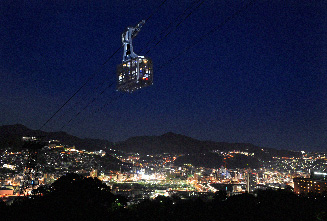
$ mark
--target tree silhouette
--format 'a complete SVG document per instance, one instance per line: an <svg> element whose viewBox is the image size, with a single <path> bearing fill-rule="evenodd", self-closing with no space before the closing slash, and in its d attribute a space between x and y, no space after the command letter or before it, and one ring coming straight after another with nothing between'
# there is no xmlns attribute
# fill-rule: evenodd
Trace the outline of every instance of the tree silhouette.
<svg viewBox="0 0 327 221"><path fill-rule="evenodd" d="M108 187L96 178L88 178L75 174L67 174L56 181L48 188L40 188L36 190L37 195L30 199L26 198L16 202L11 206L7 206L0 202L0 212L2 220L35 220L35 218L43 220L111 220L167 220L171 221L176 220L327 220L327 199L325 195L309 194L300 196L288 191L282 190L260 190L254 195L248 193L239 195L231 196L226 199L226 192L222 191L216 193L212 200L204 199L197 197L186 199L182 199L177 196L169 197L159 196L152 200L145 200L139 203L126 207L127 200L123 197L113 195Z"/></svg>
<svg viewBox="0 0 327 221"><path fill-rule="evenodd" d="M98 178L87 178L77 174L68 174L63 176L56 181L48 188L44 187L40 187L34 192L39 195L30 200L28 199L22 202L14 204L13 208L23 211L30 215L35 217L48 219L61 220L65 217L65 219L74 220L94 220L107 218L113 210L118 209L113 204L123 206L127 204L123 197L117 197L110 192L110 187L103 183ZM19 219L18 214L13 214L14 217ZM40 196L42 192L43 196Z"/></svg>

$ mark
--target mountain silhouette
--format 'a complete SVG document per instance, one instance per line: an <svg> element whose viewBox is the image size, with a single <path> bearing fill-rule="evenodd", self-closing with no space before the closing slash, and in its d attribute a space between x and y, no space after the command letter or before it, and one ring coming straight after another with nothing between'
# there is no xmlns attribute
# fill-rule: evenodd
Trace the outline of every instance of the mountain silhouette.
<svg viewBox="0 0 327 221"><path fill-rule="evenodd" d="M56 132L47 132L39 130L34 130L30 129L23 125L19 124L13 125L6 125L0 126L0 148L11 147L18 148L23 145L22 137L35 137L39 138L44 141L51 140L58 140L64 145L75 146L79 149L92 150L97 150L104 149L107 147L112 146L112 143L106 140L96 139L92 139L86 138L84 139L74 136L62 131Z"/></svg>
<svg viewBox="0 0 327 221"><path fill-rule="evenodd" d="M262 159L270 159L274 156L283 157L289 157L298 156L302 155L298 152L287 150L280 150L269 148L259 147L249 143L229 143L225 142L203 141L188 137L184 135L178 134L172 132L168 132L160 136L139 136L130 138L125 141L119 142L114 145L114 148L127 152L135 152L143 154L159 154L163 153L186 154L195 154L211 152L215 152L224 151L224 152L235 151L245 152L254 154L254 157Z"/></svg>
<svg viewBox="0 0 327 221"><path fill-rule="evenodd" d="M74 146L78 149L93 150L97 150L109 148L113 148L125 152L131 152L143 154L160 154L164 153L183 154L195 154L219 151L239 151L251 153L254 153L254 157L262 159L270 159L274 156L285 157L300 156L299 152L287 150L279 150L271 148L267 148L259 147L249 143L229 143L225 142L203 141L199 140L183 135L169 132L159 136L140 136L128 138L127 140L115 143L106 140L85 138L84 139L74 136L62 131L56 132L47 132L39 130L32 130L21 124L17 124L13 125L6 125L0 126L0 148L13 147L18 148L23 145L22 136L32 136L40 138L44 140L58 140L65 145Z"/></svg>

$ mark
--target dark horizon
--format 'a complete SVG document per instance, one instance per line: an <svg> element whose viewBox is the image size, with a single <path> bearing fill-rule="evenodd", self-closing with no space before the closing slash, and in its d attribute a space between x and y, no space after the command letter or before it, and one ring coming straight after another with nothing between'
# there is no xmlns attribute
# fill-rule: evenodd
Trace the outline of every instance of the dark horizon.
<svg viewBox="0 0 327 221"><path fill-rule="evenodd" d="M3 0L0 4L0 23L2 30L0 37L0 125L19 123L38 130L92 75L97 74L42 130L47 131L64 131L75 136L120 141L134 136L159 135L170 131L201 140L247 143L269 148L314 151L325 151L327 146L327 108L326 104L327 92L327 46L326 42L327 12L326 1L305 2L301 0L287 1L257 1L233 18L227 19L251 1L222 2L208 1L194 3L190 16L186 18L188 11L181 17L186 19L154 48L155 43L167 34L166 28L171 21L180 22L177 18L194 2L187 1L167 1L156 11L161 1L140 1L131 3L127 1L81 2L63 2L59 3L39 2L22 3ZM117 65L122 63L122 49L105 65L101 66L121 44L121 35L128 26L133 26L152 15L133 42L135 54L144 55L151 48L147 56L153 61L153 85L130 94L121 94L115 90ZM194 45L204 34L217 27L217 31ZM191 49L171 62L166 62L191 45ZM147 47L147 43L156 40Z"/></svg>

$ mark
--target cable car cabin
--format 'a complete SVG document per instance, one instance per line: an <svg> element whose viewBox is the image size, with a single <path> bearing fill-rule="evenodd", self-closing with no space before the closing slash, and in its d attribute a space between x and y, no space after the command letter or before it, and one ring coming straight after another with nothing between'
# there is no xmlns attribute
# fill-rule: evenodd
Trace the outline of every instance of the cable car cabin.
<svg viewBox="0 0 327 221"><path fill-rule="evenodd" d="M124 47L123 59L122 64L118 65L117 70L117 90L119 91L132 93L134 91L138 89L152 85L153 81L153 67L151 59L145 58L144 56L140 56L134 53L133 49L132 40L139 32L142 26L146 22L143 19L137 26L133 27L127 27L127 29L122 35L122 43Z"/></svg>
<svg viewBox="0 0 327 221"><path fill-rule="evenodd" d="M143 56L138 56L137 58L133 58L129 60L124 62L117 67L117 90L119 91L132 93L134 91L138 89L152 85L153 81L153 77L152 62L150 59L146 58Z"/></svg>

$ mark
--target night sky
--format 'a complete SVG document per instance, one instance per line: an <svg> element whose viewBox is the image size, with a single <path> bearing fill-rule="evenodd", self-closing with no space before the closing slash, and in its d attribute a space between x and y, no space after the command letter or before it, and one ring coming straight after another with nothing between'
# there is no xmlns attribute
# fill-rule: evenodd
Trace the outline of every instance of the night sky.
<svg viewBox="0 0 327 221"><path fill-rule="evenodd" d="M156 11L162 1L149 0L73 1L22 1L0 0L0 125L19 123L33 129L39 129L90 77L94 76L60 112L41 129L47 131L64 131L76 136L121 141L133 136L160 135L170 131L203 140L250 143L264 147L299 150L327 150L327 145L327 12L327 1L283 1L259 0L225 23L227 19L250 1L207 0L195 9L202 1L183 0L179 1L168 0ZM106 61L121 45L121 35L128 26L133 26L152 15L133 42L135 54L143 55L151 48L147 56L153 60L154 70L154 85L130 94L123 94L116 91L116 67L122 60L122 49L104 65ZM194 12L156 46L151 47L161 38L184 17L191 11L178 18L192 3ZM191 45L195 45L174 60L167 62ZM197 44L193 44L211 30L216 30ZM154 44L146 44L154 39Z"/></svg>

